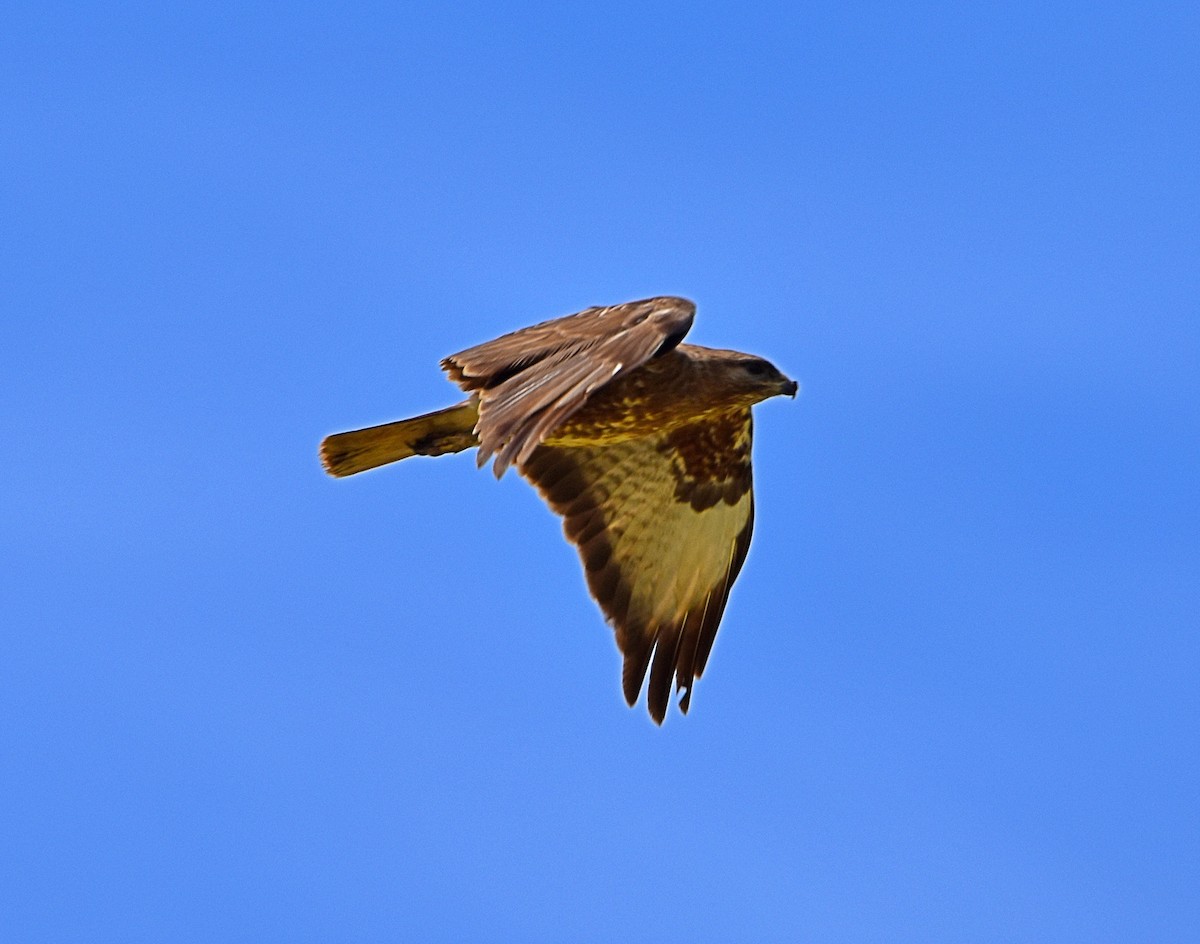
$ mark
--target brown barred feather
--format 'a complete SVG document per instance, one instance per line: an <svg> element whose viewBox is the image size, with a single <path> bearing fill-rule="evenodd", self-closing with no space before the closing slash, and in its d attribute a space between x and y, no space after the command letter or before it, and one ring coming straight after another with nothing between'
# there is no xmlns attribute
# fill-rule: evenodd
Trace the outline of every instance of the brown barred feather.
<svg viewBox="0 0 1200 944"><path fill-rule="evenodd" d="M741 430L717 447L742 459L725 470L735 478L721 488L732 500L696 507L690 497L697 485L688 474L698 472L664 436L643 437L601 447L538 447L520 469L564 521L564 535L578 547L589 589L613 627L623 656L622 687L627 703L634 705L649 672L646 704L654 721L662 723L670 702L672 685L684 693L680 707L688 710L694 680L702 674L733 583L749 548L753 507L749 470L749 411L745 409Z"/></svg>

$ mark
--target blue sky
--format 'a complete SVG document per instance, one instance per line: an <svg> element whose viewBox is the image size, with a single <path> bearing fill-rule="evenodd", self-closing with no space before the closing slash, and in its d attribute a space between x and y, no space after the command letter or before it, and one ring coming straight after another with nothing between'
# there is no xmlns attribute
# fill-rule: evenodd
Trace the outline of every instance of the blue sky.
<svg viewBox="0 0 1200 944"><path fill-rule="evenodd" d="M0 466L3 628L0 632L0 936L11 941L1183 941L1200 937L1200 511L1200 277L1200 19L1193 4L771 5L24 5L0 33L0 419L9 458ZM764 354L804 385L797 401L773 400L757 410L755 542L688 718L672 713L662 730L620 699L618 655L557 522L516 475L497 483L466 456L410 463L342 482L324 477L315 456L322 435L452 403L438 358L513 328L588 306L669 292L699 302L693 341Z"/></svg>

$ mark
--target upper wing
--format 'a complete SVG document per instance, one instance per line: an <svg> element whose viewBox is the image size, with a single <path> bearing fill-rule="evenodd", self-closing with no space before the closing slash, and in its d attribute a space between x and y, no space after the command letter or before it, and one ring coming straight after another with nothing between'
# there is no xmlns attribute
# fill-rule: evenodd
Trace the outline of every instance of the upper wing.
<svg viewBox="0 0 1200 944"><path fill-rule="evenodd" d="M696 308L691 301L675 297L658 297L605 308L595 308L519 330L445 358L441 365L464 390L478 392L480 398L479 419L475 430L480 442L478 457L479 466L495 453L494 471L498 477L512 463L523 464L549 433L576 412L594 390L679 344L691 326Z"/></svg>
<svg viewBox="0 0 1200 944"><path fill-rule="evenodd" d="M623 689L628 704L635 704L651 660L647 702L650 713L659 724L665 716L674 677L677 690L686 690L679 707L687 712L693 680L703 673L731 587L747 555L753 524L750 455L751 423L749 409L682 427L667 434L592 448L540 447L520 469L564 521L565 535L578 546L590 590L614 628L624 658Z"/></svg>

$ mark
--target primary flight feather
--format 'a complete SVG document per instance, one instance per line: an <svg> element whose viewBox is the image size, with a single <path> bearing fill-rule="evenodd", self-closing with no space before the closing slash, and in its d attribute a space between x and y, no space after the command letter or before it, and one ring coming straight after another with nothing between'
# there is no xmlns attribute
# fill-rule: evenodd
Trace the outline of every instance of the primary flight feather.
<svg viewBox="0 0 1200 944"><path fill-rule="evenodd" d="M694 682L704 670L732 585L746 557L752 530L751 405L777 395L794 396L798 386L765 360L751 355L680 343L692 324L696 306L687 299L665 296L584 311L525 328L444 358L441 366L470 397L457 405L415 418L326 437L319 452L326 471L335 476L349 475L415 455L439 455L477 446L479 466L491 459L497 478L511 465L536 486L551 508L563 517L566 536L579 550L590 590L614 630L623 658L623 692L629 705L635 704L648 671L647 706L656 723L664 719L674 685L686 714Z"/></svg>

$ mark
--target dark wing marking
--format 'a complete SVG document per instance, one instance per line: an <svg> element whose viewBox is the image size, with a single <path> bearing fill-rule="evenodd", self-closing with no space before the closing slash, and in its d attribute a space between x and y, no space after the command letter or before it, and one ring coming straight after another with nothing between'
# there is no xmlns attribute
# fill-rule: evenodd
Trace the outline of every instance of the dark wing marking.
<svg viewBox="0 0 1200 944"><path fill-rule="evenodd" d="M441 365L463 390L479 392L480 402L479 420L475 430L480 442L477 464L482 465L495 454L494 471L499 477L511 463L523 464L548 434L576 412L596 389L678 345L691 326L696 306L691 301L674 297L660 297L604 308L594 308L517 331L445 358Z"/></svg>
<svg viewBox="0 0 1200 944"><path fill-rule="evenodd" d="M520 468L564 521L565 535L578 547L589 587L613 627L624 658L623 691L630 706L636 702L648 669L647 705L654 721L662 723L670 699L672 680L685 692L679 707L688 710L693 682L704 670L732 586L745 559L752 534L753 502L749 448L751 431L749 410L745 410L737 440L725 443L723 453L741 458L724 464L719 492L716 501L694 502L697 466L688 467L685 453L672 444L680 435L635 439L604 446L573 448L543 446Z"/></svg>

